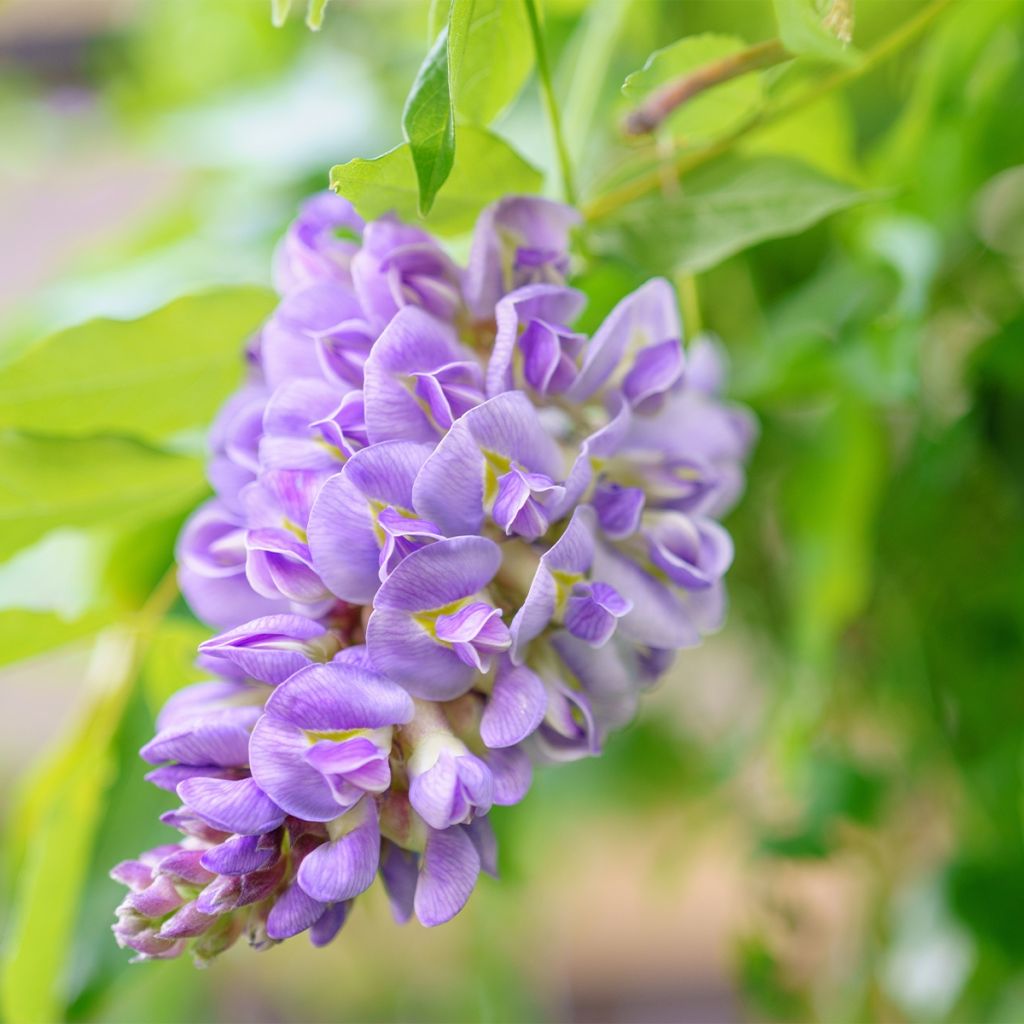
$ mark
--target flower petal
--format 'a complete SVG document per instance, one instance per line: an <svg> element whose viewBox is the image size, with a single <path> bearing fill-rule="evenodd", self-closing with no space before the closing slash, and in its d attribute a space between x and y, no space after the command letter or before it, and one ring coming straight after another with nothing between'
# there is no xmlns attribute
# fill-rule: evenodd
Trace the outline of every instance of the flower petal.
<svg viewBox="0 0 1024 1024"><path fill-rule="evenodd" d="M480 858L473 841L460 825L442 831L430 830L427 840L414 898L414 908L417 918L424 926L431 927L444 923L454 917L463 908L472 892L480 871Z"/></svg>

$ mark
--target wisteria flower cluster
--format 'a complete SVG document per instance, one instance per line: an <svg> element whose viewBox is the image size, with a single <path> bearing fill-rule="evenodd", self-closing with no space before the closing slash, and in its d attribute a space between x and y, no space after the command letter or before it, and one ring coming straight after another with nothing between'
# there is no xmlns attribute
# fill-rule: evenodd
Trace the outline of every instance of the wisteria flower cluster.
<svg viewBox="0 0 1024 1024"><path fill-rule="evenodd" d="M569 234L579 219L574 209L538 198L510 197L486 209L477 223L467 267L459 268L431 236L390 216L366 224L343 199L327 193L308 201L279 248L274 272L282 300L248 352L249 382L226 404L213 429L209 477L216 494L185 525L178 548L181 589L197 616L222 631L199 648L200 664L212 677L173 696L158 718L156 737L142 749L154 783L176 794L182 805L163 817L182 837L117 866L112 875L130 890L117 913L116 939L145 959L191 954L204 963L244 934L258 948L307 930L317 946L337 935L355 898L381 876L396 918L437 926L460 912L482 872L496 873L496 845L487 812L523 800L534 764L596 755L608 733L631 719L640 694L724 616L722 577L733 559L730 538L717 520L738 497L753 429L747 413L720 400L721 362L711 341L699 340L684 351L675 295L666 280L651 280L618 304L591 338L574 329L585 296L567 284Z"/></svg>

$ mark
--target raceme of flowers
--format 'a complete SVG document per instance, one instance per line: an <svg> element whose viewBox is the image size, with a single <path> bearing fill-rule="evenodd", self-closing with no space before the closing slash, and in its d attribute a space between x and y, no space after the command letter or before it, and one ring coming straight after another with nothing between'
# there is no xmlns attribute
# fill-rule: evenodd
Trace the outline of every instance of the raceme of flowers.
<svg viewBox="0 0 1024 1024"><path fill-rule="evenodd" d="M621 301L591 338L574 329L585 296L567 284L569 234L580 218L573 209L539 198L509 197L485 209L477 224L467 267L458 267L430 235L389 216L366 224L345 200L326 193L308 200L278 249L274 274L282 301L248 351L248 382L223 408L212 431L209 477L216 494L187 522L177 547L182 591L197 616L222 632L200 646L199 663L211 676L170 699L142 756L154 766L148 778L181 800L164 818L182 837L117 866L111 874L130 890L117 912L116 939L145 959L191 954L204 963L244 934L258 948L308 930L315 946L333 940L356 898L380 876L397 920L441 925L464 907L481 872L496 873L497 850L487 812L524 799L534 764L597 755L607 734L632 718L640 694L723 617L723 578L734 552L718 520L739 496L753 425L747 413L719 399L723 365L712 342L700 339L684 351L675 295L666 280L653 279Z"/></svg>

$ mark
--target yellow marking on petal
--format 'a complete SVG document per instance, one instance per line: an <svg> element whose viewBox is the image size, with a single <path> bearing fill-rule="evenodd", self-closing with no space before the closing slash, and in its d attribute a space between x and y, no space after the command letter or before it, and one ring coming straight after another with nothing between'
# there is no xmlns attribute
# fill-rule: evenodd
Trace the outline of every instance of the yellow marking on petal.
<svg viewBox="0 0 1024 1024"><path fill-rule="evenodd" d="M306 531L296 523L287 517L283 517L282 522L283 528L294 535L301 543L306 544L308 540Z"/></svg>

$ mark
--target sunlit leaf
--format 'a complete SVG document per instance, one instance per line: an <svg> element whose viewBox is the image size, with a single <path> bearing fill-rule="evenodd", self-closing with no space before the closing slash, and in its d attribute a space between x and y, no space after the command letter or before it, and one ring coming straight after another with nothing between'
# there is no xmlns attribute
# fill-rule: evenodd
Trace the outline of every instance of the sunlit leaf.
<svg viewBox="0 0 1024 1024"><path fill-rule="evenodd" d="M238 287L182 298L136 321L97 319L45 338L0 372L0 427L77 436L103 432L127 434L154 441L182 429L206 424L240 379L243 371L242 344L273 307L274 295L264 288Z"/></svg>
<svg viewBox="0 0 1024 1024"><path fill-rule="evenodd" d="M169 454L126 439L114 438L64 439L32 437L9 433L0 435L0 560L58 527L140 522L192 506L204 490L202 464L195 458Z"/></svg>
<svg viewBox="0 0 1024 1024"><path fill-rule="evenodd" d="M763 240L800 233L833 213L877 196L831 179L804 164L780 158L760 157L724 161L687 176L676 193L635 202L623 210L618 219L596 233L596 243L606 251L628 256L650 271L665 272L673 270L702 271Z"/></svg>
<svg viewBox="0 0 1024 1024"><path fill-rule="evenodd" d="M515 99L532 69L535 57L522 0L456 0L452 7L449 53L457 56L452 63L452 87L456 112L462 118L481 125L487 125Z"/></svg>
<svg viewBox="0 0 1024 1024"><path fill-rule="evenodd" d="M459 132L459 148L449 182L438 198L426 223L430 229L442 234L452 234L469 229L483 206L505 194L536 192L541 185L542 175L500 138L482 129L465 126ZM355 159L331 169L331 187L352 202L364 217L373 218L391 210L405 218L415 218L418 201L418 185L408 146L402 145L373 160Z"/></svg>
<svg viewBox="0 0 1024 1024"><path fill-rule="evenodd" d="M754 72L717 85L685 102L669 115L660 130L666 134L697 140L709 139L723 134L736 127L757 110L762 101L763 93L761 75ZM642 69L628 75L621 90L631 101L638 103L667 82L744 49L748 45L739 37L707 33L682 39L650 55Z"/></svg>

